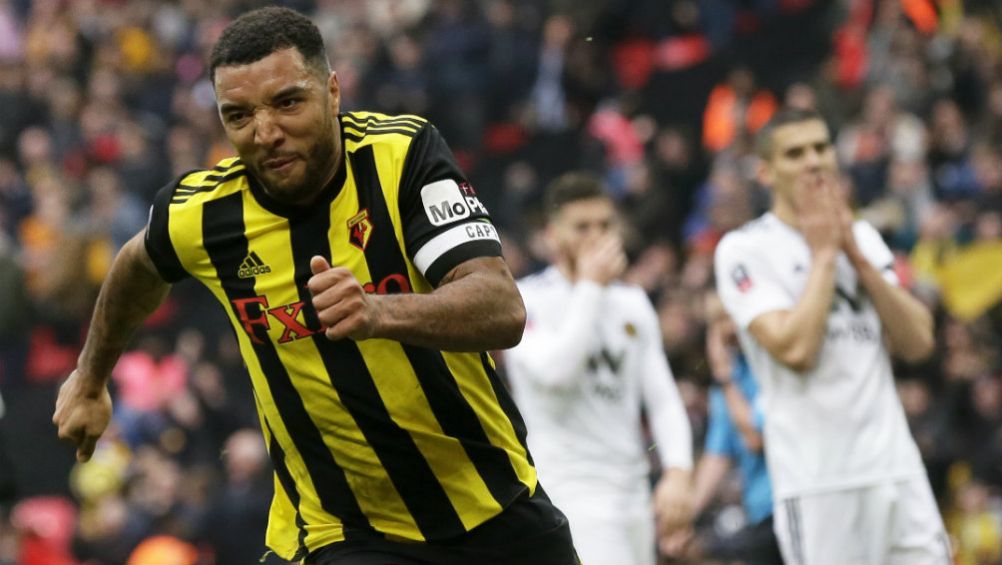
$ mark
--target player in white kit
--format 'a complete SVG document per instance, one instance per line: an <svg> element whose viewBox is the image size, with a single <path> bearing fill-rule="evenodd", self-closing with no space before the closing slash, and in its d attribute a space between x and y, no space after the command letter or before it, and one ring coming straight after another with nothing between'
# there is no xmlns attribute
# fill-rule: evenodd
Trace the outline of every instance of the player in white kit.
<svg viewBox="0 0 1002 565"><path fill-rule="evenodd" d="M567 515L576 548L584 565L654 565L656 557L655 518L663 536L687 524L691 513L692 438L689 422L664 353L660 325L643 289L616 282L627 264L618 233L615 208L596 179L572 172L555 181L547 190L548 238L554 253L554 265L518 283L527 309L527 326L520 345L506 353L506 365L516 401L526 421L529 444L539 476L554 504ZM664 471L651 497L648 447L644 442L641 423L641 408L646 412Z"/></svg>
<svg viewBox="0 0 1002 565"><path fill-rule="evenodd" d="M792 565L948 565L950 552L943 524L895 389L889 352L911 362L926 358L934 348L933 321L927 309L898 284L891 253L876 230L864 221L855 221L838 186L836 157L827 126L818 113L789 109L781 111L759 134L756 149L762 159L758 179L772 190L772 210L723 238L716 251L715 268L718 292L739 329L739 338L753 372L760 380L766 454L774 489L776 533L786 562Z"/></svg>

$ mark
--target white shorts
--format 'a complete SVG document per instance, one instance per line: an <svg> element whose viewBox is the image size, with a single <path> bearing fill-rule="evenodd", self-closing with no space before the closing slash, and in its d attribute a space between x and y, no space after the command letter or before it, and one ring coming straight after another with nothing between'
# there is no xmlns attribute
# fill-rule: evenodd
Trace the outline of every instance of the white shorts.
<svg viewBox="0 0 1002 565"><path fill-rule="evenodd" d="M555 485L551 483L546 485L546 491L552 502L567 516L575 548L583 565L656 565L655 526L651 496L645 484L632 492L617 492L606 485L585 489L583 484L567 485Z"/></svg>
<svg viewBox="0 0 1002 565"><path fill-rule="evenodd" d="M947 535L928 481L924 476L895 482L818 494L805 495L778 500L774 509L774 527L785 562L789 565L950 565L952 561Z"/></svg>

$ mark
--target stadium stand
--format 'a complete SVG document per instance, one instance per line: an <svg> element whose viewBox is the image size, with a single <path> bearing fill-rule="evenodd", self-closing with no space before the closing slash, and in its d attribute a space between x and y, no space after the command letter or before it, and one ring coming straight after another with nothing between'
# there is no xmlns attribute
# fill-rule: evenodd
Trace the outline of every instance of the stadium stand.
<svg viewBox="0 0 1002 565"><path fill-rule="evenodd" d="M709 375L705 357L702 297L711 285L713 248L723 234L765 209L768 197L754 181L750 136L778 103L816 107L829 119L859 214L877 226L897 256L899 276L937 313L937 355L921 366L901 367L899 390L962 565L992 565L1002 561L1002 182L1002 8L993 0L751 0L741 1L651 0L289 0L278 2L311 14L323 32L341 82L343 108L421 114L439 126L503 233L506 256L517 277L541 267L541 188L562 171L584 168L601 175L629 221L630 281L643 286L658 309L667 351L698 441L705 431ZM59 444L49 420L58 383L74 366L95 294L117 248L144 225L153 193L177 174L229 156L205 70L208 49L227 22L259 1L0 0L0 388L6 409L0 422L0 564L113 565L150 562L216 564L278 563L262 543L272 478L259 438L249 385L223 314L202 289L186 282L146 325L116 377L117 424L102 442L92 462L76 466L70 447ZM703 526L739 528L740 485L733 484Z"/></svg>

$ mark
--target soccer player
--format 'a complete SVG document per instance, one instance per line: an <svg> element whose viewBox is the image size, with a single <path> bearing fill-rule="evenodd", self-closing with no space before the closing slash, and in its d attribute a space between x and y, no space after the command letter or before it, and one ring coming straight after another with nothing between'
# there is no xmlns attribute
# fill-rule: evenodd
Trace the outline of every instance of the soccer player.
<svg viewBox="0 0 1002 565"><path fill-rule="evenodd" d="M582 562L589 565L653 565L656 556L655 508L664 534L686 524L689 518L692 442L689 422L664 354L658 318L643 290L617 282L626 265L614 206L599 181L585 174L569 173L553 181L544 199L548 218L547 236L554 252L554 265L519 282L529 319L522 343L505 355L515 399L524 414L529 432L528 440L540 475L556 505L566 512ZM649 461L641 427L641 409L646 411L664 470L656 489L653 506L648 478Z"/></svg>
<svg viewBox="0 0 1002 565"><path fill-rule="evenodd" d="M709 291L705 298L707 329L707 359L715 385L709 392L709 422L703 454L697 464L694 479L693 515L697 516L708 507L734 462L739 467L742 483L742 499L746 522L745 526L733 533L721 535L714 530L692 541L689 555L730 561L737 560L747 565L783 565L773 526L773 510L772 491L764 454L762 436L763 416L758 398L758 385L744 358L737 349L735 329L715 292Z"/></svg>
<svg viewBox="0 0 1002 565"><path fill-rule="evenodd" d="M929 356L934 346L932 317L925 307L900 286L892 267L893 256L874 228L864 221L854 221L838 182L836 157L828 128L818 113L786 108L759 132L756 144L761 163L757 176L772 192L772 210L722 239L715 254L717 289L730 316L738 326L740 343L761 386L766 453L774 491L776 532L785 561L793 565L944 565L950 562L942 521L895 389L889 353L914 362Z"/></svg>
<svg viewBox="0 0 1002 565"><path fill-rule="evenodd" d="M102 289L78 366L61 389L53 418L61 437L75 442L79 459L87 461L112 412L107 378L135 328L161 302L173 282L191 276L204 284L223 305L235 330L250 377L277 484L265 542L283 558L313 564L576 564L566 520L541 489L524 442L524 425L485 351L517 344L524 328L524 306L501 253L497 231L436 129L421 118L361 112L339 114L339 85L328 64L320 32L306 17L285 8L265 8L244 14L225 29L212 51L210 72L225 133L240 157L223 160L215 168L185 174L158 193L147 228L122 248Z"/></svg>

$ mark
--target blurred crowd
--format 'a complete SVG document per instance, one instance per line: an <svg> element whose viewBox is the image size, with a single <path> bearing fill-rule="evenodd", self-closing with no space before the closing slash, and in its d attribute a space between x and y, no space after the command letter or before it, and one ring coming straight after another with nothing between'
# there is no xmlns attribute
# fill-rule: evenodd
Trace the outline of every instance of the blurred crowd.
<svg viewBox="0 0 1002 565"><path fill-rule="evenodd" d="M765 210L769 195L756 182L751 137L781 104L818 108L834 129L844 180L860 215L876 225L897 255L899 277L936 312L938 353L924 365L899 367L899 390L962 565L1002 564L1002 116L1002 6L991 0L291 0L277 2L311 14L323 33L341 86L343 108L422 114L439 126L504 235L505 256L518 277L543 264L541 192L558 173L583 168L600 174L628 220L629 281L645 288L659 312L666 348L700 446L705 429L710 378L706 363L703 297L712 284L712 253L719 237ZM96 293L117 249L144 226L153 194L175 176L232 154L220 127L204 63L217 34L236 14L265 3L246 0L0 0L0 391L7 409L0 423L0 565L188 565L278 563L262 542L273 481L242 363L226 319L212 297L192 282L182 283L143 329L114 372L115 422L91 462L78 466L49 423L58 382L73 369ZM734 481L699 526L723 532L741 527L740 484Z"/></svg>

